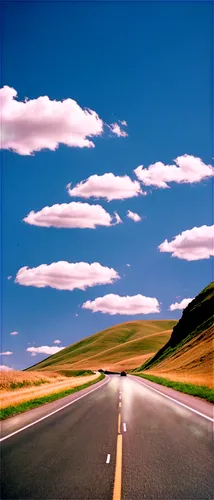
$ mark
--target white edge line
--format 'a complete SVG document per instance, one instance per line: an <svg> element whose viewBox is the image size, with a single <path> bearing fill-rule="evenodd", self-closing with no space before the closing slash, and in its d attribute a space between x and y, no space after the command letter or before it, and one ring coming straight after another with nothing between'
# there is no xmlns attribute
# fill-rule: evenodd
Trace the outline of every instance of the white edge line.
<svg viewBox="0 0 214 500"><path fill-rule="evenodd" d="M126 431L126 423L123 423L123 427L125 433Z"/></svg>
<svg viewBox="0 0 214 500"><path fill-rule="evenodd" d="M134 376L134 379L138 382L144 385L154 391L160 394L166 398L171 400L176 403L193 412L214 423L214 419L188 406L173 398L172 397L165 394L158 390L143 382Z"/></svg>
<svg viewBox="0 0 214 500"><path fill-rule="evenodd" d="M69 406L93 392L104 386L105 384L109 382L110 378L108 377L106 381L102 384L101 384L97 387L93 389L89 392L80 396L76 399L66 404L50 413L23 427L7 435L0 439L0 442L2 442L7 439L8 439L13 436L42 421L46 419L60 411Z"/></svg>
<svg viewBox="0 0 214 500"><path fill-rule="evenodd" d="M110 463L110 454L108 454L107 457L106 462L107 464Z"/></svg>

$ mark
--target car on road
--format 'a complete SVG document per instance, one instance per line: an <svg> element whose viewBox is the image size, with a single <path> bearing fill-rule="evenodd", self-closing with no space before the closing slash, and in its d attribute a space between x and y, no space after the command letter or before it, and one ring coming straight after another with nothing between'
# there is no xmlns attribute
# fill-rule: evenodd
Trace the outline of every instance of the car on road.
<svg viewBox="0 0 214 500"><path fill-rule="evenodd" d="M126 376L126 372L124 371L122 371L120 375L122 376Z"/></svg>

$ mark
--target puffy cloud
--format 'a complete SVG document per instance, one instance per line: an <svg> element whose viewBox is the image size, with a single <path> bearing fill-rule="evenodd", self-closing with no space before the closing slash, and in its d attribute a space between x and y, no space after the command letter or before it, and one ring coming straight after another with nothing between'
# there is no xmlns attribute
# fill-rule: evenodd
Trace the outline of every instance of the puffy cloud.
<svg viewBox="0 0 214 500"><path fill-rule="evenodd" d="M54 340L53 343L56 344L60 344L61 342L61 340Z"/></svg>
<svg viewBox="0 0 214 500"><path fill-rule="evenodd" d="M10 280L12 279L12 276L8 276L7 279Z"/></svg>
<svg viewBox="0 0 214 500"><path fill-rule="evenodd" d="M122 199L131 198L140 195L145 195L146 193L141 190L140 184L137 180L132 181L130 177L126 175L122 176L116 176L112 173L106 173L102 175L95 174L91 176L86 180L79 183L73 188L71 190L71 184L67 185L68 194L72 197L91 198L89 197L101 198L105 198L109 201L119 199L124 200Z"/></svg>
<svg viewBox="0 0 214 500"><path fill-rule="evenodd" d="M155 186L159 188L167 188L169 187L168 183L174 182L179 183L196 183L213 176L214 174L214 168L210 165L205 165L200 158L185 154L185 155L177 157L174 161L175 165L166 165L161 162L157 162L151 165L147 168L145 168L141 165L137 167L134 171L139 180L146 186Z"/></svg>
<svg viewBox="0 0 214 500"><path fill-rule="evenodd" d="M62 101L51 100L48 96L43 96L30 100L26 99L22 102L17 100L17 91L9 86L5 86L0 89L1 113L1 148L11 150L21 155L29 155L35 152L44 149L48 149L54 151L61 143L71 147L89 148L94 147L94 143L91 139L102 134L106 125L96 112L88 108L82 109L75 100L69 98ZM123 137L127 134L121 130L119 125L116 123L109 126L113 134L115 134L119 137Z"/></svg>
<svg viewBox="0 0 214 500"><path fill-rule="evenodd" d="M111 226L122 222L118 214L115 212L113 216L108 213L101 205L91 205L87 203L77 202L72 202L70 203L56 204L52 206L47 206L37 212L32 211L23 219L27 224L43 227L70 228L89 228L94 229L98 226Z"/></svg>
<svg viewBox="0 0 214 500"><path fill-rule="evenodd" d="M9 351L3 351L5 352L1 352L0 355L8 356L13 354L13 352Z"/></svg>
<svg viewBox="0 0 214 500"><path fill-rule="evenodd" d="M128 134L124 131L123 131L118 123L113 123L109 125L108 126L112 133L116 135L118 137L127 137ZM126 121L120 121L120 124L124 126L128 126L127 125Z"/></svg>
<svg viewBox="0 0 214 500"><path fill-rule="evenodd" d="M9 371L14 370L10 367L5 365L0 365L0 371Z"/></svg>
<svg viewBox="0 0 214 500"><path fill-rule="evenodd" d="M128 267L131 267L129 263L125 265Z"/></svg>
<svg viewBox="0 0 214 500"><path fill-rule="evenodd" d="M15 331L14 331L10 333L10 335L15 336L19 334L19 332Z"/></svg>
<svg viewBox="0 0 214 500"><path fill-rule="evenodd" d="M170 311L178 310L182 310L186 308L188 305L193 299L194 298L184 298L180 303L176 302L176 303L170 305L169 308Z"/></svg>
<svg viewBox="0 0 214 500"><path fill-rule="evenodd" d="M105 284L110 284L119 278L118 273L112 268L105 267L97 262L91 264L84 262L74 263L70 263L66 261L60 261L46 265L48 264L43 264L35 268L24 267L19 270L16 276L15 282L25 286L32 286L40 288L43 288L47 286L60 290L70 290L79 289L84 290L88 287Z"/></svg>
<svg viewBox="0 0 214 500"><path fill-rule="evenodd" d="M92 310L92 312L99 312L106 313L112 315L118 314L123 315L132 315L141 314L160 313L160 305L157 299L143 296L139 294L134 296L121 296L113 294L109 294L102 297L98 297L93 301L87 301L83 303L82 308Z"/></svg>
<svg viewBox="0 0 214 500"><path fill-rule="evenodd" d="M26 350L26 351L31 353L31 356L35 356L37 354L46 354L51 355L55 354L63 349L64 349L64 347L50 346L41 346L39 347L28 347Z"/></svg>
<svg viewBox="0 0 214 500"><path fill-rule="evenodd" d="M128 217L134 221L134 222L138 222L141 221L141 217L136 213L133 212L129 210L127 212L127 217Z"/></svg>
<svg viewBox="0 0 214 500"><path fill-rule="evenodd" d="M171 253L173 257L190 261L205 259L207 259L214 254L214 226L207 226L205 225L200 227L195 227L189 230L184 231L180 234L174 237L174 239L169 243L167 239L162 243L158 247L161 252L167 252Z"/></svg>

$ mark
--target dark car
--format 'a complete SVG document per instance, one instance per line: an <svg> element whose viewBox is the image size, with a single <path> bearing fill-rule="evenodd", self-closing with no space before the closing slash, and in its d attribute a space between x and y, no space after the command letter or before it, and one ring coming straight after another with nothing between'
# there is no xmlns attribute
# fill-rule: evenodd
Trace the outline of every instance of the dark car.
<svg viewBox="0 0 214 500"><path fill-rule="evenodd" d="M122 371L120 375L122 376L126 376L126 372L124 371Z"/></svg>

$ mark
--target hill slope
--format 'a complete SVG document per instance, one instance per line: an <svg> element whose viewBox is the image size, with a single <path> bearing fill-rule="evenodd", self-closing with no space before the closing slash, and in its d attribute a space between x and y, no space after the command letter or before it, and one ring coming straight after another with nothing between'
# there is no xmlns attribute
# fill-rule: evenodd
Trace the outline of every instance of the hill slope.
<svg viewBox="0 0 214 500"><path fill-rule="evenodd" d="M165 345L150 359L145 362L137 371L149 370L151 374L158 375L175 380L190 382L202 385L213 386L213 348L214 330L213 323L214 301L214 282L213 282L201 292L196 297L185 309L179 322L174 326L171 337Z"/></svg>
<svg viewBox="0 0 214 500"><path fill-rule="evenodd" d="M101 368L119 371L123 369L134 368L150 357L168 341L173 327L177 322L173 320L147 321L143 320L141 321L134 321L116 325L84 339L72 345L36 364L29 370L54 370L54 371L74 369L91 369L95 370Z"/></svg>

